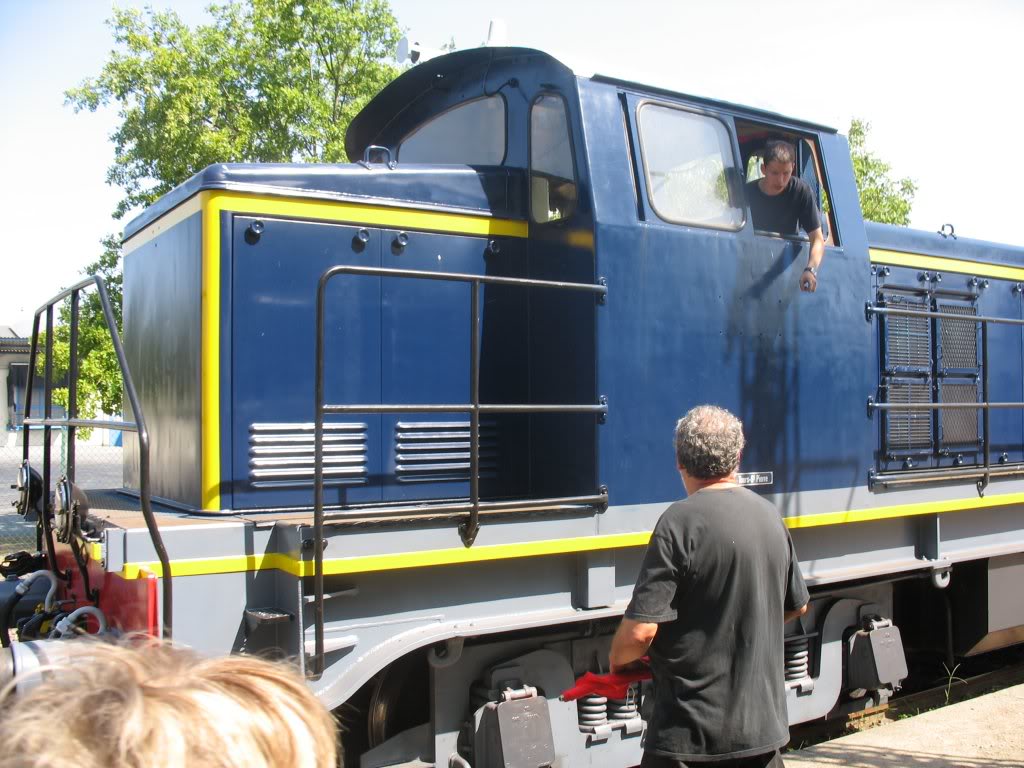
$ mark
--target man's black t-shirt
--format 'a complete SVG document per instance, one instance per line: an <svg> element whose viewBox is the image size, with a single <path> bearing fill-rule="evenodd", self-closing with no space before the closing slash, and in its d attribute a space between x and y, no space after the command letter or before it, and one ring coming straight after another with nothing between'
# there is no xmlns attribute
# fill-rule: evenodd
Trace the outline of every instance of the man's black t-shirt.
<svg viewBox="0 0 1024 768"><path fill-rule="evenodd" d="M810 187L804 181L792 176L787 186L780 194L772 196L762 192L757 181L747 182L746 187L746 196L751 209L754 229L789 235L799 235L798 224L807 234L821 226L817 205Z"/></svg>
<svg viewBox="0 0 1024 768"><path fill-rule="evenodd" d="M785 744L789 739L784 684L783 611L801 608L810 597L801 575L789 533L773 505L746 488L704 490L670 506L656 525L625 617L660 626L649 651L654 682L654 709L649 722L645 749L656 754L693 762L742 758L768 752Z"/></svg>

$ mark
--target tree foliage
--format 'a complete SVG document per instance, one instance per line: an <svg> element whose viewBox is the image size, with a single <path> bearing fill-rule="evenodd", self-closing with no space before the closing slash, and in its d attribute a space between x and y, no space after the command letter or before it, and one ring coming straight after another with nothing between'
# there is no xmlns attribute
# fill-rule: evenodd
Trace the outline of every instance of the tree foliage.
<svg viewBox="0 0 1024 768"><path fill-rule="evenodd" d="M190 28L174 11L115 9L109 22L116 45L100 74L65 92L67 102L78 110L117 104L120 122L112 136L116 155L106 179L126 191L114 214L118 219L134 207L147 205L205 166L220 162L344 162L344 135L351 118L399 72L390 62L401 32L386 0L232 0L207 8L211 22Z"/></svg>
<svg viewBox="0 0 1024 768"><path fill-rule="evenodd" d="M909 224L911 208L917 187L913 180L905 177L897 180L890 178L891 166L867 149L867 136L870 130L870 123L854 118L851 122L848 136L853 166L863 217L867 220L904 226Z"/></svg>
<svg viewBox="0 0 1024 768"><path fill-rule="evenodd" d="M106 180L125 191L113 215L118 219L134 208L146 206L209 164L228 162L344 162L344 137L348 124L368 100L400 72L390 62L401 32L386 0L231 0L208 7L210 22L190 28L174 11L115 9L109 21L115 45L100 73L65 92L66 102L77 111L116 105L120 122L111 137L116 155ZM81 308L79 347L79 411L84 416L121 411L122 378L97 296L87 294ZM119 329L121 325L121 282L119 237L107 236L101 258L84 271L106 278ZM70 309L65 305L54 331L55 382L69 370ZM67 390L56 391L55 401L66 404Z"/></svg>

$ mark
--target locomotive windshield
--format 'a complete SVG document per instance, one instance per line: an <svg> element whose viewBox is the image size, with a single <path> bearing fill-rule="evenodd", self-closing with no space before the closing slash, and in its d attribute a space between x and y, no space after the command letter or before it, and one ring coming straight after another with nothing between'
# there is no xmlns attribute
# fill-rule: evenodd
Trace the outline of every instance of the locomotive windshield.
<svg viewBox="0 0 1024 768"><path fill-rule="evenodd" d="M548 94L540 97L534 104L531 111L530 155L533 219L539 222L552 221L568 217L575 207L577 197L574 170L565 103L561 97Z"/></svg>
<svg viewBox="0 0 1024 768"><path fill-rule="evenodd" d="M477 165L500 165L504 161L506 142L506 112L504 100L499 94L466 102L446 111L417 128L402 141L398 150L398 159L404 163L456 164Z"/></svg>

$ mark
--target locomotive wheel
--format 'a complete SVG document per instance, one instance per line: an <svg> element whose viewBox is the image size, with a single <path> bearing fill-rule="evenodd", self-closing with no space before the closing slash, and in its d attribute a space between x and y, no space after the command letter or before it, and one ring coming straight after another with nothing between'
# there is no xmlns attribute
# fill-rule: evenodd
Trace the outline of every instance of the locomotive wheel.
<svg viewBox="0 0 1024 768"><path fill-rule="evenodd" d="M399 660L372 678L344 704L334 712L339 726L344 768L358 768L361 754L408 728L428 721L430 712L429 687L429 671L423 654L415 654Z"/></svg>
<svg viewBox="0 0 1024 768"><path fill-rule="evenodd" d="M423 654L417 653L403 658L388 667L376 676L370 697L367 716L368 747L373 748L406 729L428 721L430 710L428 668Z"/></svg>

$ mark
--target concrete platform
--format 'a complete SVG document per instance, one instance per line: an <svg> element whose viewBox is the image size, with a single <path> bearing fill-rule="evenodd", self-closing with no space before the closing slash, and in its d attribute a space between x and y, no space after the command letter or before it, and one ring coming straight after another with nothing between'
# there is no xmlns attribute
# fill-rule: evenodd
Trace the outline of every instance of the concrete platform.
<svg viewBox="0 0 1024 768"><path fill-rule="evenodd" d="M853 768L1024 768L1024 684L1013 687L880 726L806 749L787 753L784 757L787 768L833 768L840 766Z"/></svg>

